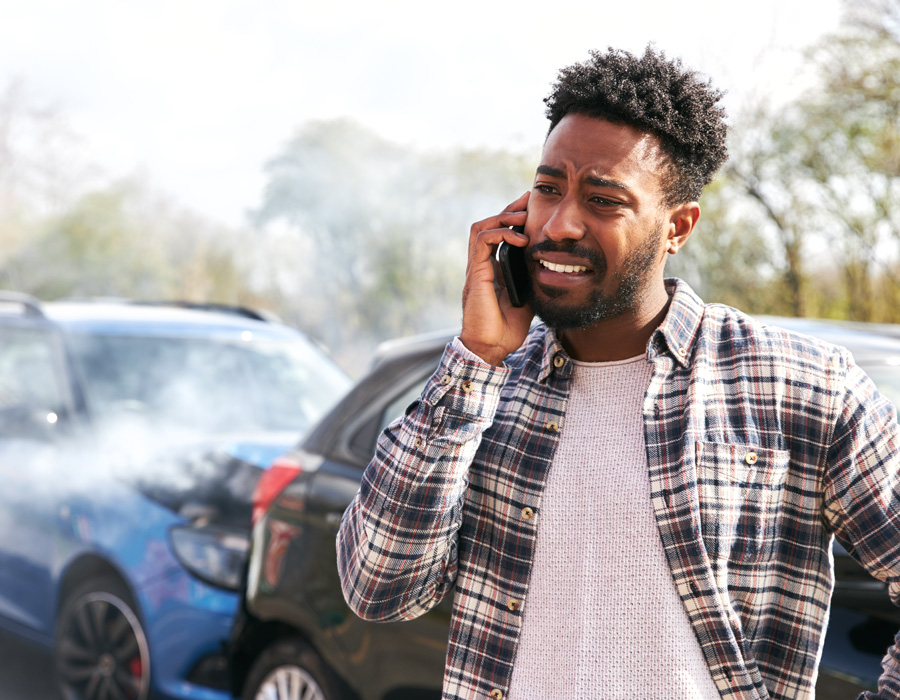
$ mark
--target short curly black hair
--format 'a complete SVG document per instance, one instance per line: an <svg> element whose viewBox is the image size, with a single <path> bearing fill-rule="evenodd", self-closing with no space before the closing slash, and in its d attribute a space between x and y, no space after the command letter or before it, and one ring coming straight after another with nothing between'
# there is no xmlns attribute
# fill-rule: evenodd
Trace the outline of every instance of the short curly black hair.
<svg viewBox="0 0 900 700"><path fill-rule="evenodd" d="M725 95L695 72L684 68L679 59L671 60L649 45L641 58L626 51L609 48L606 53L591 51L589 60L562 69L545 102L551 131L567 114L576 113L624 124L656 135L671 164L662 182L668 206L699 199L701 193L727 158L725 111L717 102Z"/></svg>

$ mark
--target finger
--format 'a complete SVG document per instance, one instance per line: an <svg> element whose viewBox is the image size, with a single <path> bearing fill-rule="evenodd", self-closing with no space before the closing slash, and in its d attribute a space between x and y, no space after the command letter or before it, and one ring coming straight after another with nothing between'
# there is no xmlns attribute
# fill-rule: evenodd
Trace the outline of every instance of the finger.
<svg viewBox="0 0 900 700"><path fill-rule="evenodd" d="M495 291L500 297L500 292L506 292L506 287L505 280L499 262L495 257L491 260L494 276L494 283Z"/></svg>
<svg viewBox="0 0 900 700"><path fill-rule="evenodd" d="M470 229L470 236L468 246L468 260L470 265L475 255L475 250L478 236L484 231L491 230L509 229L514 226L524 227L527 216L526 206L530 196L530 191L527 191L517 199L510 203L504 211L499 214L474 223ZM519 246L527 245L528 238L518 234L508 239L511 244ZM498 245L499 241L492 245Z"/></svg>
<svg viewBox="0 0 900 700"><path fill-rule="evenodd" d="M470 230L470 238L485 229L523 225L527 216L526 206L530 196L530 191L526 191L520 197L509 204L500 214L486 218L473 224Z"/></svg>
<svg viewBox="0 0 900 700"><path fill-rule="evenodd" d="M516 246L525 246L529 242L527 237L524 233L511 229L515 226L523 228L526 218L526 212L517 212L513 213L504 213L473 224L471 229L468 250L470 260L474 256L479 237L486 232L491 234L485 241L490 241L490 245L497 246L503 239Z"/></svg>
<svg viewBox="0 0 900 700"><path fill-rule="evenodd" d="M517 199L507 206L504 211L508 212L512 212L525 210L531 193L529 189Z"/></svg>
<svg viewBox="0 0 900 700"><path fill-rule="evenodd" d="M519 247L525 247L528 242L528 237L524 234L507 227L501 227L477 232L472 239L469 254L469 267L474 264L480 264L495 257L496 249L499 244L504 241Z"/></svg>
<svg viewBox="0 0 900 700"><path fill-rule="evenodd" d="M521 226L525 224L527 216L527 212L523 210L514 212L503 212L497 215L492 216L477 222L472 225L470 231L470 238L472 238L482 231L490 229L508 228L512 226Z"/></svg>

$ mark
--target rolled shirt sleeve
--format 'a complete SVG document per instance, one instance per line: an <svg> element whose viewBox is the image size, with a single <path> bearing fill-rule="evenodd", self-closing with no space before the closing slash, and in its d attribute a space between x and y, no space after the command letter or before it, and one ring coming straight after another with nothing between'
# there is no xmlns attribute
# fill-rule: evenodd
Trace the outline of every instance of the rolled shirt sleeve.
<svg viewBox="0 0 900 700"><path fill-rule="evenodd" d="M434 607L454 584L457 562L457 539L468 482L468 469L474 458L484 431L491 426L509 370L488 364L467 350L457 338L447 347L437 370L428 381L420 397L410 405L404 416L388 426L378 440L375 456L363 474L360 490L344 514L337 539L338 567L346 603L361 617L368 620L391 621L414 618Z"/></svg>

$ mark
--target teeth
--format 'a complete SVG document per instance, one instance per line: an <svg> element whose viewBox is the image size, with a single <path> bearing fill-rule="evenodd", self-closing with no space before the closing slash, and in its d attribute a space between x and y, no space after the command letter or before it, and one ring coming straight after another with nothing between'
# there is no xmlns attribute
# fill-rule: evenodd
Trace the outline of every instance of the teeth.
<svg viewBox="0 0 900 700"><path fill-rule="evenodd" d="M574 265L563 265L557 264L544 260L539 260L540 264L552 271L562 273L575 273L586 272L587 270L586 266Z"/></svg>

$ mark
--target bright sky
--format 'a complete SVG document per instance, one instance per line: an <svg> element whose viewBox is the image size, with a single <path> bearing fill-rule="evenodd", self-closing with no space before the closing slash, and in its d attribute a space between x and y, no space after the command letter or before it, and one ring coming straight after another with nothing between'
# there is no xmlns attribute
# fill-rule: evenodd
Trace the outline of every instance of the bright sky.
<svg viewBox="0 0 900 700"><path fill-rule="evenodd" d="M514 2L479 0L428 3L417 0L91 0L0 0L0 90L14 77L23 80L32 97L58 105L75 131L85 139L90 159L114 176L142 170L157 187L196 211L229 224L242 224L244 212L258 203L264 180L260 169L301 124L312 119L350 115L388 138L422 147L465 146L538 147L546 130L542 99L560 67L586 58L590 49L614 46L638 52L649 42L712 77L717 86L727 90L729 107L769 91L790 95L799 49L839 24L839 0L757 0L752 3L706 0L661 0Z"/></svg>

